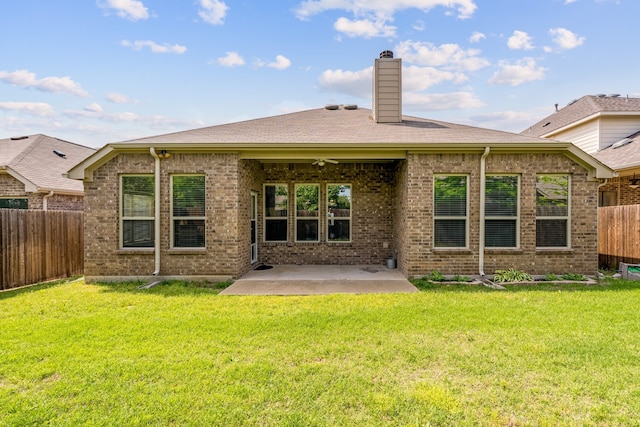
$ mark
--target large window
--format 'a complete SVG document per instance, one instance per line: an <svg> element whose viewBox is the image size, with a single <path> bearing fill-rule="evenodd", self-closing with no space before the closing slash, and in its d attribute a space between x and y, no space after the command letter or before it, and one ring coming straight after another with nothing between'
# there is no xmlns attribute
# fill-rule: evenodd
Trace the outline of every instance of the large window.
<svg viewBox="0 0 640 427"><path fill-rule="evenodd" d="M485 188L485 246L489 247L514 248L518 246L518 237L519 223L518 219L519 195L519 177L516 175L497 175L486 177Z"/></svg>
<svg viewBox="0 0 640 427"><path fill-rule="evenodd" d="M190 248L196 247L197 248L205 247L205 175L174 175L171 177L172 183L171 187L172 211L172 247L179 248L185 247Z"/></svg>
<svg viewBox="0 0 640 427"><path fill-rule="evenodd" d="M536 247L569 247L569 242L570 188L570 177L567 175L555 175L539 174L536 179Z"/></svg>
<svg viewBox="0 0 640 427"><path fill-rule="evenodd" d="M468 210L467 202L468 198L468 179L466 175L436 175L434 178L434 247L443 248L462 248L467 246Z"/></svg>
<svg viewBox="0 0 640 427"><path fill-rule="evenodd" d="M125 248L146 247L154 247L154 226L155 204L154 193L154 179L153 175L121 175L121 223L121 247Z"/></svg>
<svg viewBox="0 0 640 427"><path fill-rule="evenodd" d="M315 242L319 241L319 184L298 184L295 188L296 193L295 197L296 207L296 241L303 242Z"/></svg>
<svg viewBox="0 0 640 427"><path fill-rule="evenodd" d="M264 230L264 240L268 242L274 242L287 241L288 235L288 190L286 184L266 184L264 187L264 218L265 223Z"/></svg>
<svg viewBox="0 0 640 427"><path fill-rule="evenodd" d="M28 209L28 198L0 198L0 208L13 209Z"/></svg>
<svg viewBox="0 0 640 427"><path fill-rule="evenodd" d="M327 209L328 213L327 224L327 240L331 242L349 242L351 239L351 184L327 184Z"/></svg>

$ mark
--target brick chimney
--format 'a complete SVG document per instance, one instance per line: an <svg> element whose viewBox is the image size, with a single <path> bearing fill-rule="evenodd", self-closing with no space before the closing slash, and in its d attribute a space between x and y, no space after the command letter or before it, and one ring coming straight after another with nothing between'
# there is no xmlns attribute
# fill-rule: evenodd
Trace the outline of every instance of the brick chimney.
<svg viewBox="0 0 640 427"><path fill-rule="evenodd" d="M380 53L380 58L375 60L373 74L373 118L376 123L402 123L402 105L401 58L394 59L392 51L386 50Z"/></svg>

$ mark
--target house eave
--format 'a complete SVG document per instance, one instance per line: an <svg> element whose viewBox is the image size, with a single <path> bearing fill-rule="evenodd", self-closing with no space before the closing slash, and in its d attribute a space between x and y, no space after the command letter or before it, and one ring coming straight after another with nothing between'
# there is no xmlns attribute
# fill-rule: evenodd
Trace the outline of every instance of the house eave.
<svg viewBox="0 0 640 427"><path fill-rule="evenodd" d="M151 146L157 151L166 150L171 153L235 153L242 159L251 159L263 162L291 162L325 158L339 159L343 161L389 161L406 159L408 154L432 153L481 153L489 146L492 153L547 153L552 152L565 153L574 158L588 169L594 169L597 177L609 177L611 170L569 143L552 141L546 142L479 142L438 142L434 143L416 142L376 142L368 143L338 142L316 143L303 142L295 143L261 142L244 142L232 143L224 142L202 143L159 143L155 144L143 143L116 143L107 145L70 170L66 176L73 179L92 181L94 171L118 154L135 153L139 154L148 153ZM573 153L575 148L581 154Z"/></svg>

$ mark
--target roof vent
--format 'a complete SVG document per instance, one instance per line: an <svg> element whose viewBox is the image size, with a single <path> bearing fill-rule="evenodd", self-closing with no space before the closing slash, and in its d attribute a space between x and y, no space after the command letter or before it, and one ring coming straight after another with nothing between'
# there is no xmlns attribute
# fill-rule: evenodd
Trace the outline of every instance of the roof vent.
<svg viewBox="0 0 640 427"><path fill-rule="evenodd" d="M380 53L380 57L381 59L386 58L391 58L391 60L394 56L393 52L390 50L385 50Z"/></svg>
<svg viewBox="0 0 640 427"><path fill-rule="evenodd" d="M20 140L28 139L30 137L26 136L21 136L17 137L11 137L10 139L15 141Z"/></svg>
<svg viewBox="0 0 640 427"><path fill-rule="evenodd" d="M348 105L344 105L344 109L347 110L355 110L359 107L355 104L346 104Z"/></svg>
<svg viewBox="0 0 640 427"><path fill-rule="evenodd" d="M335 110L339 109L339 105L333 104L328 104L330 105L325 105L325 109L328 110Z"/></svg>
<svg viewBox="0 0 640 427"><path fill-rule="evenodd" d="M616 98L622 96L619 94L615 94L615 93L613 94L609 94L609 97Z"/></svg>
<svg viewBox="0 0 640 427"><path fill-rule="evenodd" d="M58 150L53 150L53 153L62 158L66 158L66 154Z"/></svg>
<svg viewBox="0 0 640 427"><path fill-rule="evenodd" d="M606 96L606 94L597 94L596 97L601 98L607 97Z"/></svg>

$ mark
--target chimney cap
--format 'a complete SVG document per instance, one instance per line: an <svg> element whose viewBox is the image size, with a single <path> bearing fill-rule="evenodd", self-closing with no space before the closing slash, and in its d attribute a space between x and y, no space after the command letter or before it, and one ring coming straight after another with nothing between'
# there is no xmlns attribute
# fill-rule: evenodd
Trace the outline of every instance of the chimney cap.
<svg viewBox="0 0 640 427"><path fill-rule="evenodd" d="M393 58L394 56L393 51L389 50L385 50L380 53L380 58Z"/></svg>

